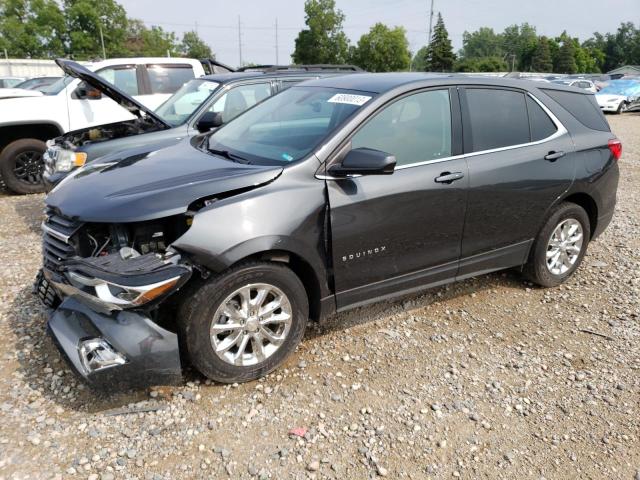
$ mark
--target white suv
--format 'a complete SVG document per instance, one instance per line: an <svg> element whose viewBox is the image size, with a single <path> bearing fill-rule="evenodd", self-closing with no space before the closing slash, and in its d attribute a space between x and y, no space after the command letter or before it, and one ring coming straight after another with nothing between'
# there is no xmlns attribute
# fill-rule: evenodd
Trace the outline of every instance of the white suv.
<svg viewBox="0 0 640 480"><path fill-rule="evenodd" d="M15 193L33 193L45 190L42 181L43 166L42 155L46 149L45 141L73 130L127 120L134 117L114 101L76 78L66 76L44 90L44 95L37 97L0 99L0 174L6 186ZM113 59L85 66L150 109L155 109L190 79L205 75L203 64L198 60L182 58L132 58L128 59Z"/></svg>

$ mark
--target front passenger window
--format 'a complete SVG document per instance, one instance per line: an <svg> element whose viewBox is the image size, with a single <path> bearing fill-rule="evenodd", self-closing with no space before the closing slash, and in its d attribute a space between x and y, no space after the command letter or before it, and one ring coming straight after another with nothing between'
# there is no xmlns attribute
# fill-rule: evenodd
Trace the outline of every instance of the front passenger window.
<svg viewBox="0 0 640 480"><path fill-rule="evenodd" d="M352 149L365 147L379 150L395 155L398 166L407 165L451 156L451 116L449 90L434 90L414 94L401 99L386 107L365 124L363 128L356 133L352 139Z"/></svg>
<svg viewBox="0 0 640 480"><path fill-rule="evenodd" d="M222 114L223 123L226 123L271 95L271 88L269 83L257 83L259 84L242 85L231 89L216 101L209 111Z"/></svg>

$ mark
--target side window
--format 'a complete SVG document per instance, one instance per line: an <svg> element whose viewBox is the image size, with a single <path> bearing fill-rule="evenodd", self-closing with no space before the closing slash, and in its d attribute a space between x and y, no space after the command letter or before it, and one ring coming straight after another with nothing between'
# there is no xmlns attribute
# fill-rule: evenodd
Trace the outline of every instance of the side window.
<svg viewBox="0 0 640 480"><path fill-rule="evenodd" d="M240 114L271 95L271 88L269 83L256 83L258 84L243 85L232 88L216 101L209 109L209 111L222 114L223 122L228 122Z"/></svg>
<svg viewBox="0 0 640 480"><path fill-rule="evenodd" d="M137 78L136 67L135 65L131 65L125 66L108 67L97 72L98 75L105 80L114 85L121 90L131 96L139 95L139 91Z"/></svg>
<svg viewBox="0 0 640 480"><path fill-rule="evenodd" d="M530 97L526 97L531 133L531 140L536 141L544 139L554 134L558 129L551 119L538 103Z"/></svg>
<svg viewBox="0 0 640 480"><path fill-rule="evenodd" d="M195 77L193 69L190 65L147 65L147 69L151 92L153 94L173 94L187 82Z"/></svg>
<svg viewBox="0 0 640 480"><path fill-rule="evenodd" d="M356 133L352 139L352 149L365 147L383 151L395 155L398 166L411 164L451 156L451 132L452 134L450 99L448 90L433 90L412 95L401 99L386 107L365 124L363 128Z"/></svg>
<svg viewBox="0 0 640 480"><path fill-rule="evenodd" d="M466 88L466 95L471 126L472 146L472 151L481 151L522 144L530 142L529 123L524 93L508 90L476 88Z"/></svg>

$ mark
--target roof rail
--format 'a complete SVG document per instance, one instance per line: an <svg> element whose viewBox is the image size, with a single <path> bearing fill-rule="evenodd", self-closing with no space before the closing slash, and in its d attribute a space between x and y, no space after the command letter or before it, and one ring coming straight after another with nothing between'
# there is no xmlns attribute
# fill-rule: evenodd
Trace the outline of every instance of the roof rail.
<svg viewBox="0 0 640 480"><path fill-rule="evenodd" d="M291 65L258 65L241 67L236 70L238 72L249 72L253 71L266 73L270 72L287 71L323 71L327 70L332 71L349 71L354 72L363 71L361 68L354 65L346 64L309 64L299 65L293 64Z"/></svg>
<svg viewBox="0 0 640 480"><path fill-rule="evenodd" d="M205 73L209 74L220 73L227 73L237 71L233 68L214 59L200 59L200 61L203 65L204 70L205 68Z"/></svg>

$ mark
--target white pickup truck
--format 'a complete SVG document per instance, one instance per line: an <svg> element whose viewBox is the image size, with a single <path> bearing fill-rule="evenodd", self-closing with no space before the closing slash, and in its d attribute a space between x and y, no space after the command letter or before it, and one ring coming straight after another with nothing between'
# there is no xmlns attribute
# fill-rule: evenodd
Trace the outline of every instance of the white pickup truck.
<svg viewBox="0 0 640 480"><path fill-rule="evenodd" d="M44 90L44 96L24 98L0 98L0 175L7 188L16 193L36 193L44 190L42 176L44 167L42 156L46 149L45 142L70 131L93 126L122 121L134 118L130 113L108 97L76 78L64 77ZM85 66L149 108L154 110L185 83L195 77L206 74L202 61L184 58L130 58L109 60ZM208 61L203 64L212 69L212 62Z"/></svg>

